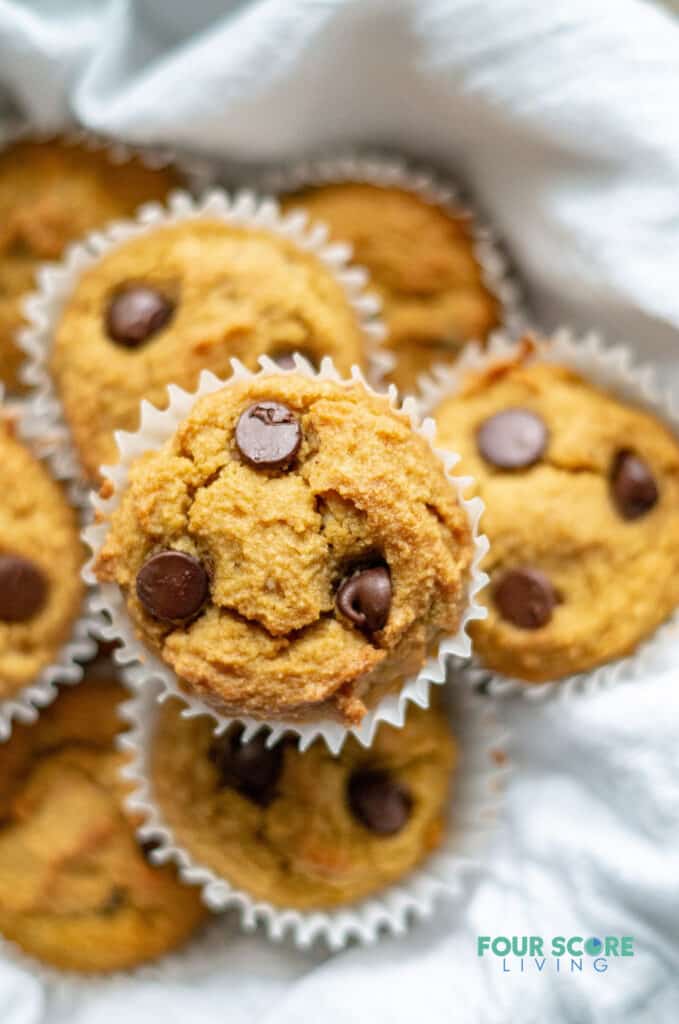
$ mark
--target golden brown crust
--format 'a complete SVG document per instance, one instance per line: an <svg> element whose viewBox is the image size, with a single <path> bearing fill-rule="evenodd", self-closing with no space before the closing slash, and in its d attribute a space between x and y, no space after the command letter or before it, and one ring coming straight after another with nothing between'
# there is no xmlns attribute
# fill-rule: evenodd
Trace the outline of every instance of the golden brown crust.
<svg viewBox="0 0 679 1024"><path fill-rule="evenodd" d="M140 636L159 652L191 689L231 713L249 713L263 718L328 714L334 708L357 721L373 691L418 671L440 634L456 632L466 601L472 551L469 522L438 459L402 413L393 412L384 398L369 395L362 386L278 375L237 383L200 400L164 448L137 461L97 562L98 578L119 583ZM134 592L137 573L148 556L168 547L200 558L211 576L211 598L197 619L184 627L172 627L151 618ZM283 402L300 417L303 439L296 464L290 471L270 473L251 468L240 458L233 441L235 423L243 410L258 399ZM386 561L392 575L393 599L386 627L370 639L335 611L335 590L342 577L358 562L378 556Z"/></svg>
<svg viewBox="0 0 679 1024"><path fill-rule="evenodd" d="M27 620L19 622L0 621L0 699L7 698L35 680L39 673L54 660L60 649L68 640L80 611L84 589L80 574L84 556L77 519L62 490L45 469L19 441L15 440L6 424L0 422L0 487L3 497L0 513L0 555L18 555L29 560L39 568L48 581L47 597L42 608Z"/></svg>
<svg viewBox="0 0 679 1024"><path fill-rule="evenodd" d="M202 369L209 369L225 379L231 375L231 358L237 358L254 370L260 355L299 349L319 365L324 354L332 356L339 371L347 374L353 364L364 365L364 341L359 321L343 289L329 269L316 258L285 239L264 230L245 229L215 220L196 220L165 228L126 243L110 253L81 277L57 327L51 365L84 469L94 479L100 465L116 461L114 429L136 430L142 398L162 408L167 404L167 385L173 383L192 390ZM111 294L130 282L154 286L176 303L174 315L166 326L139 348L126 348L109 339L104 319Z"/></svg>
<svg viewBox="0 0 679 1024"><path fill-rule="evenodd" d="M105 150L94 150L60 141L46 142L20 142L0 152L0 378L10 389L18 386L17 372L24 356L13 340L22 320L21 305L26 294L35 288L35 270L40 263L60 259L67 244L110 221L131 215L142 202L162 198L182 181L172 169L151 170L136 158L121 164L112 162Z"/></svg>
<svg viewBox="0 0 679 1024"><path fill-rule="evenodd" d="M464 343L472 339L483 341L500 321L500 304L483 283L481 268L476 258L468 220L463 214L457 216L404 189L348 182L314 187L282 199L285 211L303 206L313 218L327 223L334 237L352 243L354 261L369 271L371 288L379 294L388 331L387 343L393 350L397 362L391 378L403 392L415 390L418 376L436 363L451 363Z"/></svg>
<svg viewBox="0 0 679 1024"><path fill-rule="evenodd" d="M605 395L567 368L532 361L529 346L514 359L503 361L467 378L459 395L444 401L436 412L439 442L463 455L458 471L474 476L486 507L483 525L492 546L484 566L491 576L491 586L481 595L489 610L488 618L472 626L475 649L490 668L536 683L583 671L630 653L666 619L679 603L679 576L676 571L676 553L679 547L679 445L657 418ZM492 467L478 454L476 429L488 416L515 406L537 412L549 428L549 444L542 458L531 468L509 471ZM502 618L492 600L493 584L505 569L526 565L540 569L552 582L560 596L549 623L538 629L521 629ZM650 465L660 489L660 500L649 513L631 522L622 518L611 497L610 474L617 452L632 448Z"/></svg>
<svg viewBox="0 0 679 1024"><path fill-rule="evenodd" d="M337 757L331 755L321 740L303 754L288 744L284 751L284 766L273 801L264 808L228 786L220 785L219 774L208 754L214 738L209 718L181 718L177 701L164 705L153 742L152 773L154 796L179 845L184 846L194 858L258 900L267 900L277 906L313 910L355 902L401 879L438 846L443 836L451 774L457 759L457 748L442 711L411 706L403 730L382 724L369 750L350 737ZM392 836L377 835L359 822L350 811L346 796L349 780L356 771L385 771L408 791L414 801L410 817L403 830Z"/></svg>
<svg viewBox="0 0 679 1024"><path fill-rule="evenodd" d="M150 867L135 838L133 825L122 805L126 787L119 774L124 755L115 752L114 740L121 727L116 708L125 695L121 686L101 678L64 690L33 726L16 725L9 741L0 747L0 931L28 953L58 968L83 972L123 971L163 955L187 940L206 915L197 891L179 884L172 869Z"/></svg>

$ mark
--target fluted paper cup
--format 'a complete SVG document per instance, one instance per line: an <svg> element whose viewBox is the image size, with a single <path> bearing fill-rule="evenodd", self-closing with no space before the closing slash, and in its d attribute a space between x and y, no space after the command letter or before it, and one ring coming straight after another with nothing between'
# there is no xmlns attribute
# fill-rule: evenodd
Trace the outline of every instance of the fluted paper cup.
<svg viewBox="0 0 679 1024"><path fill-rule="evenodd" d="M546 339L530 339L531 353L525 357L530 361L547 362L569 367L595 386L621 401L638 407L658 418L679 438L679 410L670 393L660 388L653 367L638 364L631 349L623 344L608 345L596 331L580 336L565 327ZM671 643L679 640L679 609L649 637L643 641L631 655L605 663L590 670L543 683L535 683L503 675L484 667L478 657L466 662L466 677L474 685L495 696L512 696L518 694L533 700L552 698L566 699L575 694L587 694L614 686L621 682L643 679L658 668ZM517 356L517 341L498 331L483 350L479 345L470 345L453 367L439 367L420 381L420 407L423 414L432 415L442 401L456 394L467 374L481 372L497 361L507 361Z"/></svg>
<svg viewBox="0 0 679 1024"><path fill-rule="evenodd" d="M85 594L80 615L74 620L68 640L57 653L53 661L41 671L35 679L10 697L0 701L0 743L11 736L13 721L31 723L36 720L41 710L52 702L57 695L59 686L79 682L83 674L83 665L95 656L97 645L91 634L98 624L98 618L90 610L87 594ZM11 420L17 433L17 438L31 450L35 457L44 462L49 473L62 484L69 500L76 507L81 497L73 480L63 474L55 473L54 466L44 455L39 446L33 443L32 432L34 425L32 421L33 414L29 403L16 399L8 403L3 403L3 415ZM0 403L3 394L0 384Z"/></svg>
<svg viewBox="0 0 679 1024"><path fill-rule="evenodd" d="M443 638L435 656L430 657L417 675L405 681L398 691L384 696L368 711L359 725L349 726L329 717L315 721L257 719L246 716L226 716L187 692L170 668L137 638L122 592L115 583L98 584L92 600L92 608L103 615L100 635L107 640L119 639L122 646L114 653L117 663L134 666L128 678L138 687L153 679L161 681L163 695L175 695L186 703L189 714L212 714L217 732L224 732L235 720L244 726L246 739L252 737L266 724L271 729L270 744L274 743L285 733L295 733L302 750L321 735L333 753L339 751L346 736L351 733L365 746L369 745L380 721L402 726L408 703L412 701L424 708L428 705L430 687L445 682L445 661L449 656L468 657L472 650L467 630L470 622L487 614L477 601L477 595L488 579L479 566L489 546L479 527L483 506L480 498L466 499L465 493L472 481L453 475L457 455L434 448L435 428L432 420L420 421L415 400L409 397L399 407L396 390L392 385L387 394L380 396L395 410L401 410L408 418L413 429L425 438L442 464L468 520L473 541L473 560L467 592L467 603L457 634ZM203 371L197 391L188 392L174 386L168 388L168 407L162 411L146 402L142 403L140 429L133 433L119 432L116 436L120 454L119 462L114 466L101 468L107 497L92 495L96 520L83 534L94 555L84 570L86 581L97 585L93 567L107 534L111 515L118 506L126 486L131 465L143 453L156 450L173 435L199 398L240 381L284 373L299 373L310 379L329 380L346 387L360 383L370 394L375 395L358 368L354 367L350 378L342 379L327 356L316 372L304 358L295 355L296 369L284 371L267 356L260 357L261 368L256 375L232 359L233 375L226 383L208 372Z"/></svg>
<svg viewBox="0 0 679 1024"><path fill-rule="evenodd" d="M145 819L139 830L140 839L158 844L151 857L159 863L174 862L186 884L200 885L206 905L217 911L236 909L243 929L253 931L260 925L271 940L279 941L289 937L301 950L320 942L335 952L353 941L371 945L386 935L402 936L415 921L430 920L443 900L461 904L473 888L479 869L484 843L495 824L501 806L504 784L509 769L507 732L497 719L493 703L452 681L445 691L445 704L461 756L453 779L447 811L447 829L441 847L412 873L369 898L333 910L308 912L282 908L257 900L196 861L186 849L177 844L154 799L150 765L153 736L159 705L154 687L145 687L121 709L131 728L121 736L121 746L132 755L123 772L134 788L128 800L129 809Z"/></svg>

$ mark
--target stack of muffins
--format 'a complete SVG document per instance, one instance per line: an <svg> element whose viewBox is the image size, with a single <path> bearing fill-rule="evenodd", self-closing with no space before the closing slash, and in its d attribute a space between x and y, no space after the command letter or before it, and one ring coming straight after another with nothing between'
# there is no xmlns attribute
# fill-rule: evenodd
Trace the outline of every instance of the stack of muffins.
<svg viewBox="0 0 679 1024"><path fill-rule="evenodd" d="M81 972L126 970L181 946L209 915L195 880L218 879L243 902L298 914L352 910L413 873L456 827L453 788L461 747L444 700L425 686L420 707L404 708L412 681L432 681L431 666L469 626L481 665L525 684L590 672L636 650L679 605L679 444L662 418L603 390L557 359L549 343L515 341L509 350L483 349L495 329L512 324L512 293L467 210L417 177L346 161L283 176L281 205L213 196L194 206L185 194L111 229L105 226L182 184L180 170L150 168L136 156L113 169L108 151L56 141L19 143L0 153L0 196L6 229L0 255L0 360L7 389L17 392L18 335L28 355L26 379L40 385L39 400L13 403L45 448L64 432L82 484L98 490L89 579L112 619L104 633L122 644L119 660L136 662L122 681L107 655L39 714L30 686L59 656L81 616L83 553L69 493L6 427L0 560L0 713L12 724L12 701L33 710L0 747L2 818L0 834L0 934L46 963ZM349 243L383 309L391 384L429 404L442 449L461 454L458 483L412 409L384 391L363 274L345 265L338 242ZM484 498L490 546L484 620L473 607L480 580L472 495ZM80 244L27 307L33 322L22 332L22 303L38 264ZM128 736L117 714L125 683L133 692ZM299 211L326 224L332 244L326 248ZM162 704L148 697L159 678L174 698Z"/></svg>

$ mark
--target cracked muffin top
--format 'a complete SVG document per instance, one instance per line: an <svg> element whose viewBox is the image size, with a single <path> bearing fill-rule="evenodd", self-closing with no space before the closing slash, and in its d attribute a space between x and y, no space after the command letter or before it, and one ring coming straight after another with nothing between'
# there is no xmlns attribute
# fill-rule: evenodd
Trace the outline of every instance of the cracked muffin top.
<svg viewBox="0 0 679 1024"><path fill-rule="evenodd" d="M151 773L154 798L177 843L199 863L258 900L266 900L277 906L311 910L351 903L396 882L434 850L443 838L452 773L457 759L457 748L442 710L410 707L404 728L381 725L369 750L349 736L339 756L331 755L321 740L302 753L286 740L267 750L263 734L243 744L237 726L218 738L213 735L213 722L204 716L182 718L177 700L164 704L151 741Z"/></svg>
<svg viewBox="0 0 679 1024"><path fill-rule="evenodd" d="M63 141L55 140L47 142L28 141L15 144L0 152L0 378L10 389L17 386L17 370L25 357L13 339L22 322L21 304L27 293L34 289L36 268L43 262L59 259L69 243L113 220L129 216L144 202L164 198L171 189L182 183L174 169L150 169L137 158L115 163L106 149L97 150Z"/></svg>
<svg viewBox="0 0 679 1024"><path fill-rule="evenodd" d="M127 785L119 778L124 755L115 751L115 738L121 727L116 708L126 694L120 686L108 680L91 678L76 687L65 689L33 725L15 725L11 738L0 746L0 933L31 955L62 969L84 972L125 970L163 955L186 940L207 915L196 890L182 885L170 867L152 867L135 837L133 824L122 804Z"/></svg>
<svg viewBox="0 0 679 1024"><path fill-rule="evenodd" d="M136 430L142 398L164 408L170 383L192 390L203 368L228 379L233 356L256 371L259 356L267 354L288 368L292 352L301 352L317 367L325 354L332 357L340 373L348 373L353 364L365 367L364 339L360 322L342 286L324 262L275 233L203 218L163 227L121 244L81 275L56 327L51 367L83 468L94 480L100 466L116 461L115 429Z"/></svg>
<svg viewBox="0 0 679 1024"><path fill-rule="evenodd" d="M55 660L62 646L68 642L80 610L84 589L80 574L84 556L77 517L59 484L53 480L48 471L14 435L10 419L3 420L0 415L0 606L0 701L35 681L40 672Z"/></svg>
<svg viewBox="0 0 679 1024"><path fill-rule="evenodd" d="M491 545L484 567L492 578L484 595L489 617L471 626L475 650L488 667L531 682L548 681L585 670L630 653L670 615L679 603L679 444L656 417L603 393L566 367L531 360L529 345L514 359L491 364L486 371L467 376L459 394L443 401L435 412L440 442L463 455L457 471L470 473L485 504L484 527Z"/></svg>
<svg viewBox="0 0 679 1024"><path fill-rule="evenodd" d="M391 347L396 362L391 378L404 393L416 389L418 376L436 363L453 363L464 343L472 339L483 341L500 322L500 304L484 283L482 269L475 254L475 245L468 216L445 209L406 189L355 182L345 182L312 187L281 199L284 210L303 207L311 217L327 223L334 238L352 243L354 261L368 270L372 287L380 297L388 333L386 344Z"/></svg>
<svg viewBox="0 0 679 1024"><path fill-rule="evenodd" d="M428 442L412 430L408 417L356 382L346 385L296 374L271 375L235 382L200 400L163 447L136 460L96 563L97 577L120 585L140 637L158 651L191 691L228 714L249 714L261 718L338 716L359 723L372 699L418 670L442 634L455 633L466 605L472 553L471 527L454 489Z"/></svg>

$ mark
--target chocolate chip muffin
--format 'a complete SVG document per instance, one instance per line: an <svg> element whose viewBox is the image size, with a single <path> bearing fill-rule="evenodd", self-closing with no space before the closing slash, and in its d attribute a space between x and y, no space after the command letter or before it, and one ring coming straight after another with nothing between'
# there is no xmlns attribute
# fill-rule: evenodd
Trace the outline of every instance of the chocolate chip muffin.
<svg viewBox="0 0 679 1024"><path fill-rule="evenodd" d="M338 757L330 754L322 741L316 741L304 754L286 740L267 750L263 734L244 744L237 726L217 739L207 717L182 718L177 700L164 704L152 741L151 770L154 798L176 841L191 857L255 899L268 901L276 906L312 910L355 902L397 881L425 859L441 842L445 825L445 811L457 749L443 712L411 707L403 730L382 724L369 751L350 736Z"/></svg>
<svg viewBox="0 0 679 1024"><path fill-rule="evenodd" d="M566 367L533 360L527 347L515 359L493 363L486 371L468 376L459 394L442 402L435 413L441 444L453 445L463 458L459 470L473 474L486 507L483 525L491 543L486 566L492 579L486 594L488 618L472 625L475 650L488 667L530 682L546 681L581 672L633 652L679 605L677 554L679 547L679 444L655 417L606 395Z"/></svg>
<svg viewBox="0 0 679 1024"><path fill-rule="evenodd" d="M187 940L207 914L195 890L181 885L171 867L152 867L134 835L134 826L122 804L126 789L119 773L125 756L115 751L115 738L121 727L116 708L125 695L123 689L110 680L91 679L76 687L62 690L55 703L31 726L17 725L8 743L0 745L0 932L28 953L60 969L87 972L123 971L165 954Z"/></svg>
<svg viewBox="0 0 679 1024"><path fill-rule="evenodd" d="M24 357L13 339L22 322L21 302L35 286L35 271L42 262L59 259L68 243L112 220L131 215L144 201L163 198L180 181L173 170L147 168L138 158L115 164L105 150L96 150L64 141L20 142L0 152L0 378L10 389L17 386L17 371Z"/></svg>
<svg viewBox="0 0 679 1024"><path fill-rule="evenodd" d="M0 414L0 540L0 700L8 698L35 680L41 671L54 661L60 649L68 640L79 613L84 591L80 573L84 557L77 518L60 486L51 478L47 470L13 435L10 422Z"/></svg>
<svg viewBox="0 0 679 1024"><path fill-rule="evenodd" d="M139 636L169 664L192 692L227 714L249 714L262 719L339 717L358 724L375 698L417 671L442 635L456 632L466 605L472 555L471 525L439 460L405 415L391 409L387 399L370 394L360 383L342 384L295 374L273 374L237 381L201 399L161 449L136 460L95 564L99 580L120 585Z"/></svg>
<svg viewBox="0 0 679 1024"><path fill-rule="evenodd" d="M348 372L353 364L365 365L364 340L359 320L341 284L316 256L283 237L268 231L231 225L216 219L196 219L157 229L125 243L107 254L80 278L56 328L51 367L85 472L94 479L100 465L116 462L115 429L136 430L142 398L162 408L167 404L167 385L173 383L192 390L202 369L209 369L225 379L231 375L231 358L236 357L252 369L258 369L258 357L265 353L288 367L296 350L317 366L324 355L332 356L339 371Z"/></svg>
<svg viewBox="0 0 679 1024"><path fill-rule="evenodd" d="M482 270L475 253L469 218L463 212L457 214L402 188L347 181L310 188L283 198L284 210L302 207L313 217L328 224L333 237L352 243L354 260L369 271L372 285L381 299L388 332L387 344L392 348L396 363L391 378L402 391L414 391L418 376L435 363L451 363L469 339L484 340L500 321L500 304L484 283Z"/></svg>

